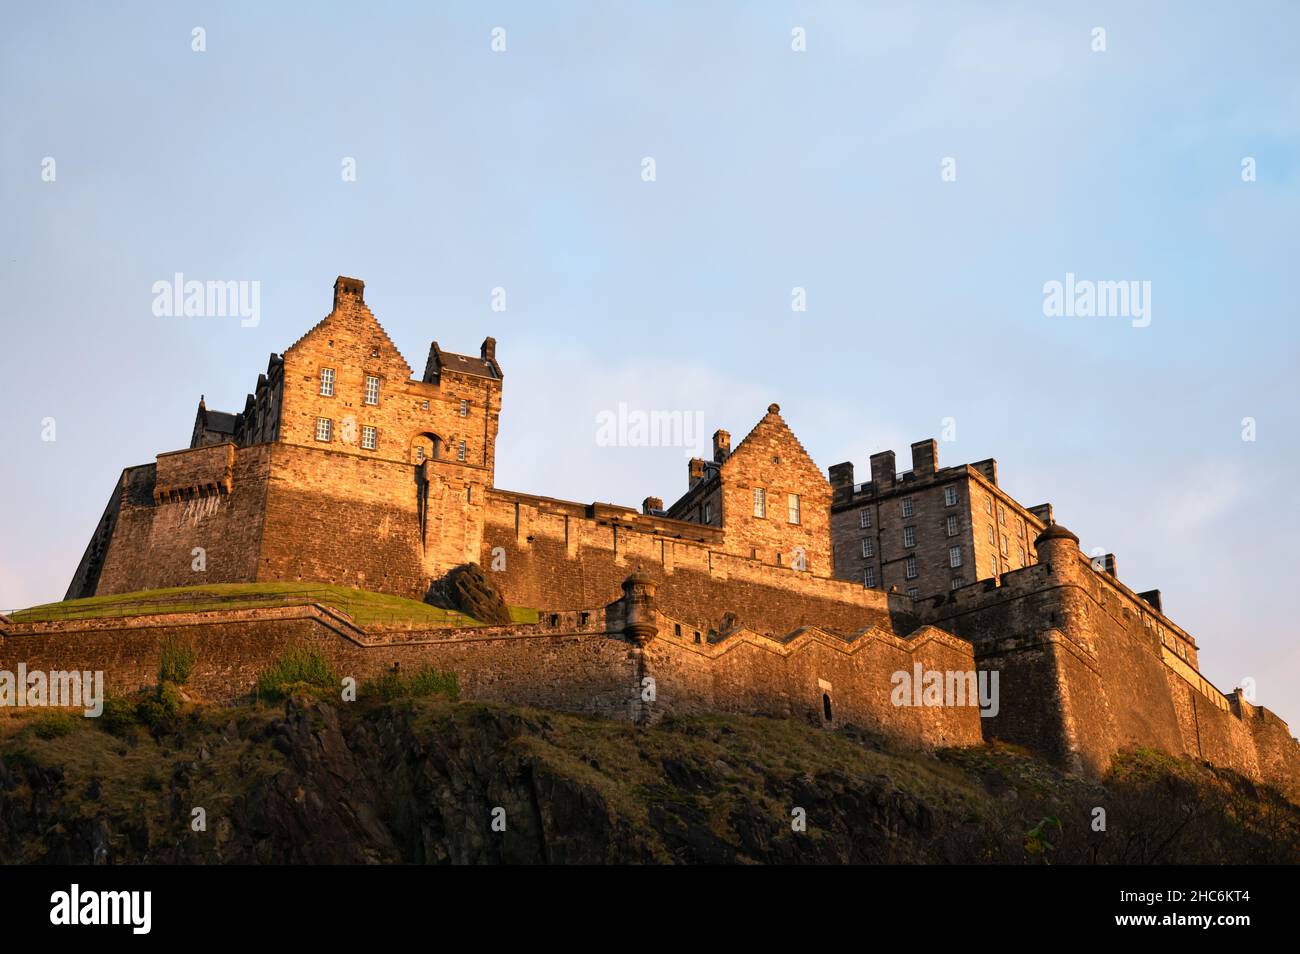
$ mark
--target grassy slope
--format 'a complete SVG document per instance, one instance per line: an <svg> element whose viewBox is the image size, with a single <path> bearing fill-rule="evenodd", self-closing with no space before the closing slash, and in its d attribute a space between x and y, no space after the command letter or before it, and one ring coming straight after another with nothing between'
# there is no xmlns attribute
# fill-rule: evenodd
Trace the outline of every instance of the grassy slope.
<svg viewBox="0 0 1300 954"><path fill-rule="evenodd" d="M267 583L222 584L149 590L52 603L17 611L11 617L16 622L33 622L50 620L108 618L139 614L196 612L236 608L299 605L306 602L316 602L330 606L346 614L361 627L384 626L411 628L477 625L476 621L463 614L401 597L346 587L297 583ZM512 618L517 622L537 622L537 610L521 607L511 607Z"/></svg>

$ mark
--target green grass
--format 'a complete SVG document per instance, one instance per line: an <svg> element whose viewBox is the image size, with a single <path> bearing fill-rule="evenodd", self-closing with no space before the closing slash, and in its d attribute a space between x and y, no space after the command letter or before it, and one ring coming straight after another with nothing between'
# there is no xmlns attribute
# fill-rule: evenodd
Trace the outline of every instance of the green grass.
<svg viewBox="0 0 1300 954"><path fill-rule="evenodd" d="M472 626L481 624L466 615L402 597L347 587L304 583L284 583L264 582L208 585L148 590L46 604L17 611L11 617L16 622L37 622L68 619L97 619L160 613L185 613L233 609L299 605L316 602L342 612L363 628L376 627L411 628ZM511 607L512 622L533 623L540 619L538 610L524 607Z"/></svg>
<svg viewBox="0 0 1300 954"><path fill-rule="evenodd" d="M390 671L378 679L369 681L362 685L360 695L364 698L375 698L387 701L403 698L438 696L455 701L459 696L459 681L456 672L443 672L427 665L408 677Z"/></svg>
<svg viewBox="0 0 1300 954"><path fill-rule="evenodd" d="M185 684L192 670L196 656L193 646L187 641L178 637L172 636L165 639L160 647L159 683L168 683Z"/></svg>
<svg viewBox="0 0 1300 954"><path fill-rule="evenodd" d="M283 654L269 667L258 676L257 693L260 699L273 701L283 699L297 691L318 695L326 694L332 695L339 689L340 680L332 665L318 651L296 648Z"/></svg>

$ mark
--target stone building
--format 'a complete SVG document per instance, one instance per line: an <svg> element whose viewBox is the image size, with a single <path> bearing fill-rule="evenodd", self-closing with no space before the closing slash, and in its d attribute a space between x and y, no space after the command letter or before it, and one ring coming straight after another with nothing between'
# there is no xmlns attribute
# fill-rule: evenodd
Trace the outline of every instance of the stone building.
<svg viewBox="0 0 1300 954"><path fill-rule="evenodd" d="M871 481L855 483L853 463L834 464L829 471L832 489L831 526L835 576L874 588L898 591L914 598L954 589L1031 565L1036 561L1034 538L1053 521L1050 503L1025 508L999 486L996 460L939 468L936 440L930 439L912 444L912 470L897 474L894 451L884 451L870 457Z"/></svg>
<svg viewBox="0 0 1300 954"><path fill-rule="evenodd" d="M830 575L832 565L829 530L830 485L780 415L779 405L773 404L747 437L732 452L729 433L723 429L714 433L714 460L691 459L688 465L688 491L667 509L667 517L725 528L725 549L736 555L821 576Z"/></svg>
<svg viewBox="0 0 1300 954"><path fill-rule="evenodd" d="M647 721L668 712L723 711L806 717L827 727L851 721L923 745L975 744L981 737L1023 744L1070 768L1101 774L1116 751L1146 745L1204 758L1300 793L1300 756L1284 722L1237 691L1226 696L1200 675L1196 641L1164 612L1158 589L1137 593L1118 580L1113 554L1082 555L1073 534L1053 522L1052 506L1022 507L999 486L995 460L940 468L934 439L912 444L912 470L898 474L892 450L871 456L871 481L856 485L851 462L831 466L828 481L773 405L734 450L727 430L715 432L712 460L691 460L686 492L668 507L651 495L640 509L551 498L497 488L493 469L504 378L490 336L473 357L432 346L418 378L365 303L363 282L339 276L330 313L268 364L240 413L209 410L201 397L188 447L123 470L71 581L66 598L201 584L273 581L336 584L419 598L456 567L478 562L508 604L538 610L538 623L423 633L366 632L332 608L318 605L151 618L19 624L0 620L0 667L23 660L55 668L103 669L122 686L145 685L156 673L160 641L181 630L197 641L203 691L238 696L283 648L306 641L361 674L427 664L456 671L468 697L552 706ZM977 711L968 704L901 709L890 698L895 677L914 671L974 678L977 670L1002 679L998 705Z"/></svg>

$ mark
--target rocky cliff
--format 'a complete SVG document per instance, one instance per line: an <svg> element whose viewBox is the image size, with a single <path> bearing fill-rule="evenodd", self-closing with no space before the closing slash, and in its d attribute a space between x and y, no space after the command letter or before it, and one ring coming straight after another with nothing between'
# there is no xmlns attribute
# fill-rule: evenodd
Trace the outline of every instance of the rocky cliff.
<svg viewBox="0 0 1300 954"><path fill-rule="evenodd" d="M671 721L649 728L541 711L423 699L337 706L298 697L279 707L192 707L179 719L148 728L48 714L0 720L0 860L5 862L150 863L1007 863L1300 862L1300 807L1232 773L1150 752L1124 754L1101 785L1065 776L1020 751L994 746L929 754L894 749L853 729L835 732L777 719L710 717Z"/></svg>

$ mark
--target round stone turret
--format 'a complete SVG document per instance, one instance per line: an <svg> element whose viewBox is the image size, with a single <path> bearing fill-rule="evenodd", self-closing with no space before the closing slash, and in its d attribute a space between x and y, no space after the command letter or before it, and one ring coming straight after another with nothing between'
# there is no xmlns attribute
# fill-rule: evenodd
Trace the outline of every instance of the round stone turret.
<svg viewBox="0 0 1300 954"><path fill-rule="evenodd" d="M625 634L639 645L644 645L654 638L658 631L654 598L657 587L653 577L639 568L622 583L625 618Z"/></svg>
<svg viewBox="0 0 1300 954"><path fill-rule="evenodd" d="M1066 572L1073 567L1072 560L1079 554L1079 538L1062 525L1054 523L1046 527L1035 539L1035 545L1038 563L1051 565L1056 572Z"/></svg>

